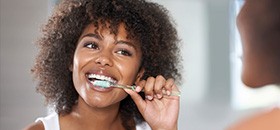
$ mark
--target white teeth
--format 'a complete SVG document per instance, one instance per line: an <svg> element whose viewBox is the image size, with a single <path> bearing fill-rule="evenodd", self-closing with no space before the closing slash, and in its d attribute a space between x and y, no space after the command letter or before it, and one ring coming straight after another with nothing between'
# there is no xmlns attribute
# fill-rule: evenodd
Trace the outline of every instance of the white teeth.
<svg viewBox="0 0 280 130"><path fill-rule="evenodd" d="M101 80L104 80L115 83L118 81L116 81L110 77L109 77L102 75L92 74L88 74L87 77L89 78L93 78Z"/></svg>

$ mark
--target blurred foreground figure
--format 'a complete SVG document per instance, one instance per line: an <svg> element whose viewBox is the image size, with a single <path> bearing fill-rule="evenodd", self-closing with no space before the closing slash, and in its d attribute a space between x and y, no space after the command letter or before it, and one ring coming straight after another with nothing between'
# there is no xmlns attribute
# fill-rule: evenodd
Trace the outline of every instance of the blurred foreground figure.
<svg viewBox="0 0 280 130"><path fill-rule="evenodd" d="M244 5L239 14L237 18L237 25L240 33L243 46L243 65L242 80L247 86L255 88L264 86L270 84L280 84L280 0L246 0ZM266 113L262 113L253 117L246 119L230 129L233 130L280 130L280 103L279 106L270 111Z"/></svg>

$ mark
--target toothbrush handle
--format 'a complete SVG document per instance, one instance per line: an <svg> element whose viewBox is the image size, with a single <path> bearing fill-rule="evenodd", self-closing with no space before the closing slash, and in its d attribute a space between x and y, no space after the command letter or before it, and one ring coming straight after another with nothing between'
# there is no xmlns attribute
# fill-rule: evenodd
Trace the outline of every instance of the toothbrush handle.
<svg viewBox="0 0 280 130"><path fill-rule="evenodd" d="M135 90L137 86L133 85L132 86L126 85L118 85L116 86L120 88L129 89L135 91ZM170 95L169 95L165 92L164 91L163 95L174 96L179 96L180 98L181 94L180 91L171 91ZM144 92L143 88L141 91L142 92Z"/></svg>

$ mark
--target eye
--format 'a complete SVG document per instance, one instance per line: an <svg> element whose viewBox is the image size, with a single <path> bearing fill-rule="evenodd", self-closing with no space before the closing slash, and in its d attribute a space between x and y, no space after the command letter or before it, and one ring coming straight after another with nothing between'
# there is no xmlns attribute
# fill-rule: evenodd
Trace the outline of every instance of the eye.
<svg viewBox="0 0 280 130"><path fill-rule="evenodd" d="M91 49L99 49L99 47L97 43L93 42L88 42L90 43L86 43L85 42L84 47Z"/></svg>
<svg viewBox="0 0 280 130"><path fill-rule="evenodd" d="M126 56L132 56L132 53L129 51L125 49L121 49L119 50L115 53L120 54Z"/></svg>

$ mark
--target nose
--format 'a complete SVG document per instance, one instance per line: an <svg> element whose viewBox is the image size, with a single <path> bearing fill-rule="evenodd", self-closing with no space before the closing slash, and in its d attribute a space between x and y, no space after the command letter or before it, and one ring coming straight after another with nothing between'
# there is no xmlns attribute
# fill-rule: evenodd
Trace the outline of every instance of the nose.
<svg viewBox="0 0 280 130"><path fill-rule="evenodd" d="M112 64L112 58L111 60L112 56L108 53L104 52L100 52L100 55L96 58L95 62L98 64L102 65L103 66L112 66L113 62Z"/></svg>

